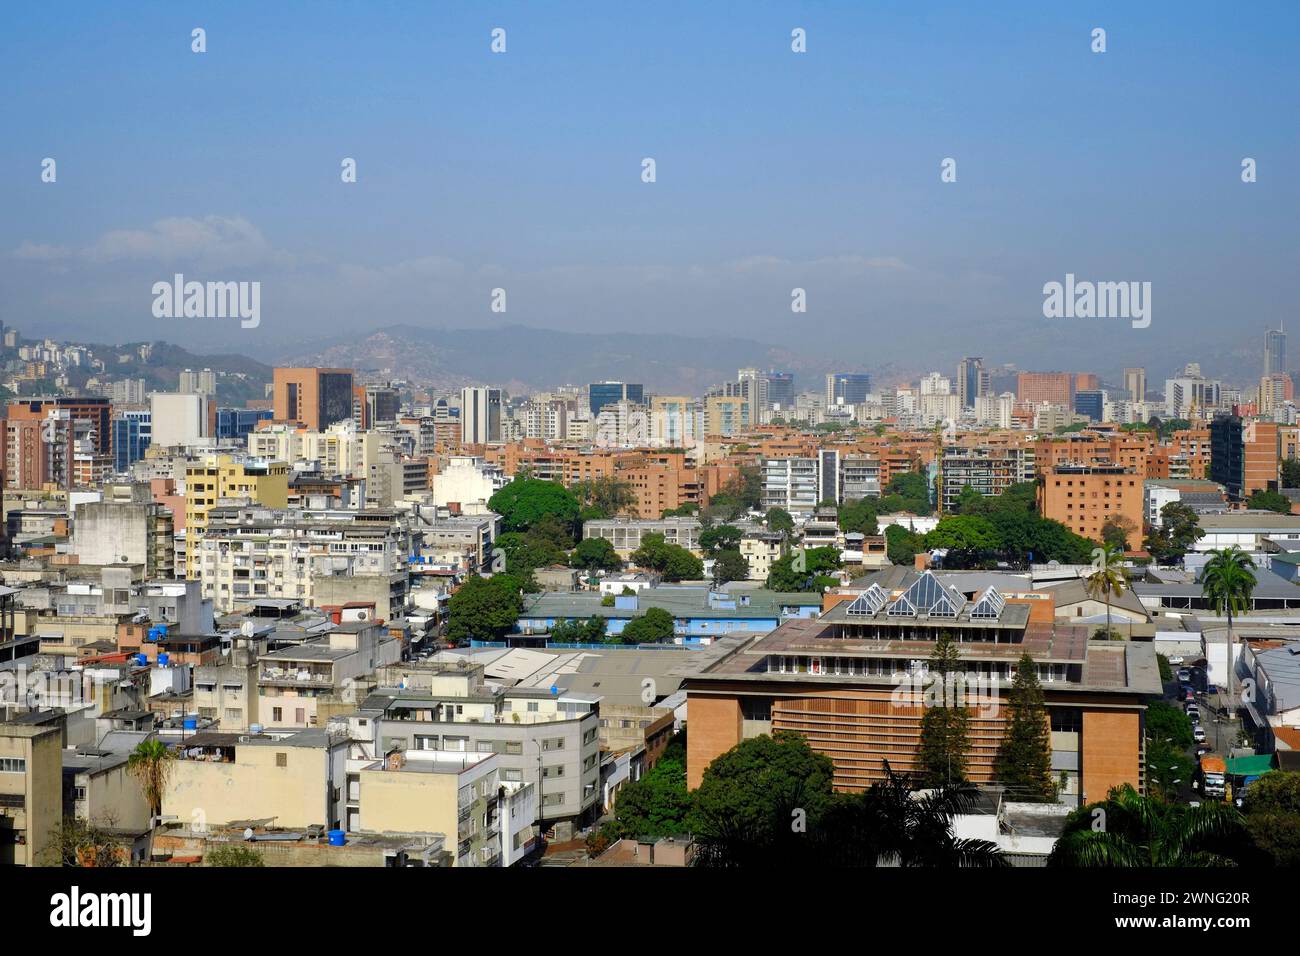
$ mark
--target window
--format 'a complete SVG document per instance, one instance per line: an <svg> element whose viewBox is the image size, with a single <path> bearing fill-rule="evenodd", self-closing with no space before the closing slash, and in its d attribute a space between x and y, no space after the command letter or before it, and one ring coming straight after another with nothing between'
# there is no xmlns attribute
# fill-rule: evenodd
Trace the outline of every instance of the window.
<svg viewBox="0 0 1300 956"><path fill-rule="evenodd" d="M287 753L283 752L276 752L276 766L282 768L287 767Z"/></svg>
<svg viewBox="0 0 1300 956"><path fill-rule="evenodd" d="M0 758L0 772L11 773L26 773L26 762L24 758Z"/></svg>

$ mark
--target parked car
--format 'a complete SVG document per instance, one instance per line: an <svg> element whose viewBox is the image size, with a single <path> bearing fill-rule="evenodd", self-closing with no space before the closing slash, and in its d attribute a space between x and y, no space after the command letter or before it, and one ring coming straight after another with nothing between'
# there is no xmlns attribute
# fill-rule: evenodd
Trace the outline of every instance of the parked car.
<svg viewBox="0 0 1300 956"><path fill-rule="evenodd" d="M1168 658L1168 662L1172 665L1180 665L1184 663L1185 659L1183 656L1174 656Z"/></svg>
<svg viewBox="0 0 1300 956"><path fill-rule="evenodd" d="M1183 691L1183 699L1186 701L1194 701L1196 698L1195 689L1184 684Z"/></svg>
<svg viewBox="0 0 1300 956"><path fill-rule="evenodd" d="M1199 724L1193 727L1193 737L1196 742L1201 743L1206 742L1207 736L1203 728Z"/></svg>
<svg viewBox="0 0 1300 956"><path fill-rule="evenodd" d="M1212 747L1205 742L1197 744L1195 748L1196 757L1198 759L1208 753L1212 753Z"/></svg>
<svg viewBox="0 0 1300 956"><path fill-rule="evenodd" d="M1177 674L1178 680L1182 683L1188 683L1191 679L1191 673L1190 669L1184 667L1178 669Z"/></svg>

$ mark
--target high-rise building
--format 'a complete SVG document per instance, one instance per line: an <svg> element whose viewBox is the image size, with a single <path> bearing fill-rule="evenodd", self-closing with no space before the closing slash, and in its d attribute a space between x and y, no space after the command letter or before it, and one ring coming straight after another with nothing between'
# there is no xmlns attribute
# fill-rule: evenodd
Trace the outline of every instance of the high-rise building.
<svg viewBox="0 0 1300 956"><path fill-rule="evenodd" d="M117 412L112 420L114 471L120 473L126 473L132 464L142 459L146 450L151 443L151 409L125 409Z"/></svg>
<svg viewBox="0 0 1300 956"><path fill-rule="evenodd" d="M381 423L396 421L400 408L400 392L390 385L369 384L354 386L352 419L359 429L370 429Z"/></svg>
<svg viewBox="0 0 1300 956"><path fill-rule="evenodd" d="M1264 363L1263 372L1264 376L1287 372L1287 341L1285 332L1280 328L1276 330L1270 330L1266 332L1264 349Z"/></svg>
<svg viewBox="0 0 1300 956"><path fill-rule="evenodd" d="M865 373L827 373L826 378L826 406L845 405L857 405L865 402L871 386L871 376Z"/></svg>
<svg viewBox="0 0 1300 956"><path fill-rule="evenodd" d="M462 443L467 444L484 444L502 441L502 398L500 389L475 386L463 388L461 395L461 425Z"/></svg>
<svg viewBox="0 0 1300 956"><path fill-rule="evenodd" d="M285 462L238 458L227 455L211 455L188 466L185 473L186 578L195 579L199 576L198 562L201 552L201 545L207 530L209 513L225 499L241 499L279 509L287 508L289 466Z"/></svg>
<svg viewBox="0 0 1300 956"><path fill-rule="evenodd" d="M1124 368L1124 387L1131 401L1136 402L1141 402L1145 400L1146 384L1146 369L1142 367Z"/></svg>
<svg viewBox="0 0 1300 956"><path fill-rule="evenodd" d="M620 401L627 401L637 404L644 404L644 389L642 385L610 381L599 383L592 383L588 389L589 408L591 419L595 420L605 405Z"/></svg>
<svg viewBox="0 0 1300 956"><path fill-rule="evenodd" d="M212 369L192 370L187 368L180 372L179 377L178 391L183 393L192 392L211 397L216 396L216 376Z"/></svg>
<svg viewBox="0 0 1300 956"><path fill-rule="evenodd" d="M1102 421L1106 398L1106 394L1103 390L1095 389L1077 391L1075 395L1074 410L1077 414L1086 415L1092 422Z"/></svg>
<svg viewBox="0 0 1300 956"><path fill-rule="evenodd" d="M273 408L275 421L296 422L312 430L323 430L333 423L351 418L353 411L353 372L349 369L323 368L275 368L273 378Z"/></svg>
<svg viewBox="0 0 1300 956"><path fill-rule="evenodd" d="M66 410L72 420L86 423L86 435L91 439L96 454L108 454L111 450L111 404L108 398L82 397L43 397L27 399L16 399L10 402L6 410L6 417L10 422L21 421L44 421L50 418L49 412L56 410Z"/></svg>
<svg viewBox="0 0 1300 956"><path fill-rule="evenodd" d="M173 393L153 392L150 397L152 432L152 443L161 448L184 447L196 445L207 435L208 417L208 396L197 393Z"/></svg>
<svg viewBox="0 0 1300 956"><path fill-rule="evenodd" d="M965 357L960 361L957 371L957 391L963 410L974 409L978 398L991 393L991 377L989 372L984 369L982 357Z"/></svg>
<svg viewBox="0 0 1300 956"><path fill-rule="evenodd" d="M792 413L795 407L795 395L794 376L792 372L771 370L767 374L767 398L770 408L777 413Z"/></svg>
<svg viewBox="0 0 1300 956"><path fill-rule="evenodd" d="M227 440L244 441L249 433L256 429L258 422L272 419L273 412L269 409L231 408L217 408L216 413L216 428L215 437L219 440Z"/></svg>
<svg viewBox="0 0 1300 956"><path fill-rule="evenodd" d="M1246 421L1235 415L1218 415L1210 424L1210 442L1211 446L1210 479L1223 485L1231 498L1238 499L1248 498L1255 490L1277 490L1279 485L1280 453L1279 427L1276 423L1257 420Z"/></svg>
<svg viewBox="0 0 1300 956"><path fill-rule="evenodd" d="M1054 372L1020 372L1017 381L1017 401L1037 405L1044 403L1070 408L1072 393L1072 378L1070 373Z"/></svg>

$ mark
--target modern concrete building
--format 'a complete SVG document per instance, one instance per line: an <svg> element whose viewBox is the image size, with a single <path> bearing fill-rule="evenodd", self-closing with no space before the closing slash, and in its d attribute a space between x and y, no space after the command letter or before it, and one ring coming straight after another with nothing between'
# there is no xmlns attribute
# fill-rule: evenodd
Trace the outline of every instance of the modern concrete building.
<svg viewBox="0 0 1300 956"><path fill-rule="evenodd" d="M320 431L337 422L352 418L353 409L353 372L349 369L323 368L276 368L273 373L273 408L275 421L296 422L309 430Z"/></svg>
<svg viewBox="0 0 1300 956"><path fill-rule="evenodd" d="M1053 772L1065 782L1062 799L1075 805L1103 798L1110 787L1126 782L1144 789L1142 718L1147 696L1162 693L1154 651L1148 643L1089 641L1086 628L1031 620L1031 606L1007 599L976 576L970 594L929 572L908 572L901 587L881 587L887 572L878 572L853 600L837 604L819 619L788 622L771 633L739 644L727 656L685 680L690 718L688 781L695 788L711 760L750 736L784 730L800 733L835 764L834 786L839 790L859 791L884 778L884 761L897 771L916 770L930 654L940 632L955 634L966 674L964 678L970 719L969 779L978 784L996 783L995 761L1008 720L1005 701L1018 659L1027 652L1037 665L1050 721Z"/></svg>
<svg viewBox="0 0 1300 956"><path fill-rule="evenodd" d="M209 434L209 396L195 392L166 393L154 392L150 397L151 445L160 448L186 448L200 445Z"/></svg>

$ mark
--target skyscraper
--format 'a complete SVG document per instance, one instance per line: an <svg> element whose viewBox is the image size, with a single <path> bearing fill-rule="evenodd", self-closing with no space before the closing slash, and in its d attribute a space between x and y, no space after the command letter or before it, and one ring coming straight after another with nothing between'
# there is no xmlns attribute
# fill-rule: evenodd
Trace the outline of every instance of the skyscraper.
<svg viewBox="0 0 1300 956"><path fill-rule="evenodd" d="M795 397L794 376L792 372L771 370L767 374L767 400L771 407L787 413L793 410L795 405Z"/></svg>
<svg viewBox="0 0 1300 956"><path fill-rule="evenodd" d="M353 407L353 371L348 369L312 368L277 368L273 371L273 407L275 420L283 422L297 422L309 430L320 431L335 423L351 418Z"/></svg>
<svg viewBox="0 0 1300 956"><path fill-rule="evenodd" d="M640 384L633 384L611 381L599 383L592 383L588 389L590 415L593 422L605 405L625 400L638 404L644 404L644 387Z"/></svg>
<svg viewBox="0 0 1300 956"><path fill-rule="evenodd" d="M957 393L961 401L962 410L973 409L977 398L990 393L991 389L991 378L989 373L984 370L982 357L965 357L960 361L957 371Z"/></svg>
<svg viewBox="0 0 1300 956"><path fill-rule="evenodd" d="M826 378L826 406L845 405L855 405L863 403L870 390L871 379L868 373L827 373Z"/></svg>
<svg viewBox="0 0 1300 956"><path fill-rule="evenodd" d="M1270 330L1266 332L1264 349L1264 362L1263 375L1268 376L1287 371L1286 333L1280 328L1276 330Z"/></svg>
<svg viewBox="0 0 1300 956"><path fill-rule="evenodd" d="M502 441L502 412L501 393L499 389L483 387L465 387L461 394L461 426L462 442L466 444L483 444Z"/></svg>
<svg viewBox="0 0 1300 956"><path fill-rule="evenodd" d="M1146 371L1144 367L1124 368L1124 387L1131 401L1139 402L1144 400L1146 389Z"/></svg>

